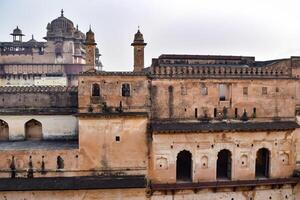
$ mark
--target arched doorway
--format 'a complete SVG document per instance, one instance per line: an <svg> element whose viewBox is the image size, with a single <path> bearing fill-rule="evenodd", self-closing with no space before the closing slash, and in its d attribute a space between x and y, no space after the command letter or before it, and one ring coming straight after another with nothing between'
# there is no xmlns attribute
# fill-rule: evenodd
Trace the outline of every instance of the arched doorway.
<svg viewBox="0 0 300 200"><path fill-rule="evenodd" d="M192 154L188 151L184 150L180 152L179 152L177 156L176 169L176 177L177 181L191 181L192 179Z"/></svg>
<svg viewBox="0 0 300 200"><path fill-rule="evenodd" d="M270 158L270 154L269 150L265 148L262 148L258 150L256 156L255 173L256 178L268 178L269 176L269 168Z"/></svg>
<svg viewBox="0 0 300 200"><path fill-rule="evenodd" d="M217 164L217 179L231 179L232 162L231 153L229 150L225 149L223 149L218 153Z"/></svg>
<svg viewBox="0 0 300 200"><path fill-rule="evenodd" d="M9 138L9 128L8 123L2 120L0 120L0 140L8 140Z"/></svg>
<svg viewBox="0 0 300 200"><path fill-rule="evenodd" d="M28 121L25 125L25 138L29 140L41 140L43 136L42 135L42 124L38 121L34 119L32 119Z"/></svg>

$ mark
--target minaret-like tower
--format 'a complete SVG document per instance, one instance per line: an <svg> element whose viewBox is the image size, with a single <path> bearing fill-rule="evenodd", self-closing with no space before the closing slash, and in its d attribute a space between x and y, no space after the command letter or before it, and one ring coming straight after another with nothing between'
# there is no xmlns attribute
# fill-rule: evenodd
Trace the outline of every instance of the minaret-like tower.
<svg viewBox="0 0 300 200"><path fill-rule="evenodd" d="M91 26L89 30L86 34L86 43L85 41L86 49L86 64L85 71L92 69L95 69L95 52L97 43L96 45L95 40L94 33L91 29Z"/></svg>
<svg viewBox="0 0 300 200"><path fill-rule="evenodd" d="M144 66L144 49L147 44L148 43L144 43L143 35L140 31L139 28L136 34L135 34L133 43L130 45L134 47L134 70L135 72L139 72L143 70Z"/></svg>

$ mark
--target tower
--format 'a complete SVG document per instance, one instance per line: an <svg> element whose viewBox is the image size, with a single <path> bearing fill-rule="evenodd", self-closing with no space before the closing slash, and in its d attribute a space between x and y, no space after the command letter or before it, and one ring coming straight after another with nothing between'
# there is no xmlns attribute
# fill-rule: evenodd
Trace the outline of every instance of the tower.
<svg viewBox="0 0 300 200"><path fill-rule="evenodd" d="M139 28L136 34L135 34L133 43L130 45L134 47L134 71L137 72L142 71L144 67L144 49L147 44L148 43L144 43L143 35L140 31Z"/></svg>
<svg viewBox="0 0 300 200"><path fill-rule="evenodd" d="M91 29L91 26L89 30L86 34L86 43L85 41L86 49L86 66L84 70L86 71L91 69L95 69L95 57L96 45L95 40L94 33Z"/></svg>

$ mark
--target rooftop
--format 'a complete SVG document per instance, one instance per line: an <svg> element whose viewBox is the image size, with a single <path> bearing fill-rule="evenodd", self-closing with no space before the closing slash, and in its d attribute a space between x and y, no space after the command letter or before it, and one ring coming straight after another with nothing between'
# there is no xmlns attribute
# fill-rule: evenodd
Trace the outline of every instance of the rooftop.
<svg viewBox="0 0 300 200"><path fill-rule="evenodd" d="M32 140L25 140L23 141L0 141L0 151L15 150L30 150L34 149L47 150L58 150L77 149L79 148L78 141L76 140L36 140L38 141Z"/></svg>
<svg viewBox="0 0 300 200"><path fill-rule="evenodd" d="M199 132L217 132L230 131L234 132L241 131L245 132L258 131L277 131L292 130L300 127L295 121L273 121L271 122L234 122L230 123L224 122L214 122L216 123L208 122L164 122L166 123L160 122L155 122L151 123L150 127L153 132L162 133L176 133Z"/></svg>

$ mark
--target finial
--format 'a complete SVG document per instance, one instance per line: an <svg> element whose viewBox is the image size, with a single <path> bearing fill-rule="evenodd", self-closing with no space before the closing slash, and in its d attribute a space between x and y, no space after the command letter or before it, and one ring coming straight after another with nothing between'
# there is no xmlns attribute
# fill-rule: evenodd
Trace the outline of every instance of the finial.
<svg viewBox="0 0 300 200"><path fill-rule="evenodd" d="M78 30L78 23L76 26L77 32Z"/></svg>
<svg viewBox="0 0 300 200"><path fill-rule="evenodd" d="M34 39L34 35L32 33L32 41Z"/></svg>
<svg viewBox="0 0 300 200"><path fill-rule="evenodd" d="M17 24L17 29L19 29L18 26Z"/></svg>
<svg viewBox="0 0 300 200"><path fill-rule="evenodd" d="M89 25L89 31L91 31L91 25Z"/></svg>
<svg viewBox="0 0 300 200"><path fill-rule="evenodd" d="M138 29L139 31L140 27L138 24Z"/></svg>
<svg viewBox="0 0 300 200"><path fill-rule="evenodd" d="M61 11L61 17L65 16L62 14L64 14L64 10L62 8Z"/></svg>

